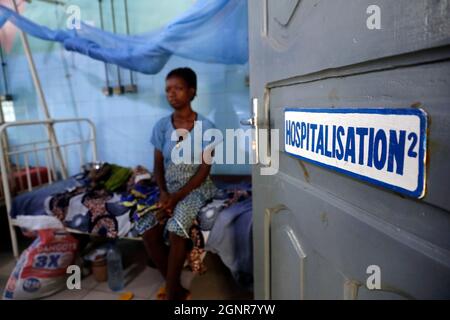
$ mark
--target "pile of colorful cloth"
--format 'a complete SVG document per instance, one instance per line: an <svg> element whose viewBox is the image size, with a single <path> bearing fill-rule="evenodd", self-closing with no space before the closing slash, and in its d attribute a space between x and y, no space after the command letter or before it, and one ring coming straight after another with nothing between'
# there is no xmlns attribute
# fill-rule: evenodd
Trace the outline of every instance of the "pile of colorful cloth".
<svg viewBox="0 0 450 320"><path fill-rule="evenodd" d="M159 189L152 179L152 174L148 170L141 166L131 169L112 164L105 163L100 168L90 170L77 178L82 183L74 188L49 196L45 202L47 214L55 216L64 223L67 227L91 234L109 238L127 237L138 238L148 229L148 224L156 219L162 223L166 216L160 213L156 205L160 195ZM188 257L189 264L194 272L204 272L199 254L204 252L204 240L197 221L191 231L192 249Z"/></svg>
<svg viewBox="0 0 450 320"><path fill-rule="evenodd" d="M54 192L45 196L44 206L45 214L57 217L68 228L78 230L82 232L109 238L127 237L132 238L140 238L147 229L156 222L164 224L168 217L159 211L156 205L160 195L159 189L153 179L152 173L142 166L131 169L112 164L105 163L100 168L89 170L77 176L78 185L65 188L63 192ZM191 228L187 232L191 241L191 245L187 260L192 271L196 273L202 273L206 270L202 262L205 252L206 240L221 212L251 197L250 189L234 188L232 189L218 189L214 197L201 208ZM166 231L165 238L169 246L168 235ZM31 194L26 196L31 198Z"/></svg>

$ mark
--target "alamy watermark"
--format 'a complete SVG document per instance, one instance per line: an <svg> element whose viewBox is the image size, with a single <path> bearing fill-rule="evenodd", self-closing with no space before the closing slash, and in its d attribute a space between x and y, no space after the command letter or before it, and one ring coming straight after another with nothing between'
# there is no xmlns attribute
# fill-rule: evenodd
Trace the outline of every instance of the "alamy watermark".
<svg viewBox="0 0 450 320"><path fill-rule="evenodd" d="M366 282L366 287L370 290L380 290L381 288L381 268L377 265L371 265L367 267L366 272L366 273L370 275L367 279Z"/></svg>
<svg viewBox="0 0 450 320"><path fill-rule="evenodd" d="M70 5L66 8L65 12L67 16L66 23L66 25L67 29L72 30L79 30L82 28L81 17L81 8L77 5ZM84 21L82 22L86 25L95 26L95 22L93 21Z"/></svg>
<svg viewBox="0 0 450 320"><path fill-rule="evenodd" d="M66 8L66 13L68 17L66 21L66 27L71 30L75 29L79 30L81 27L81 10L79 6L75 5L71 5Z"/></svg>
<svg viewBox="0 0 450 320"><path fill-rule="evenodd" d="M66 273L71 275L66 279L66 285L69 290L80 290L81 288L81 268L77 265L71 265L67 267Z"/></svg>
<svg viewBox="0 0 450 320"><path fill-rule="evenodd" d="M371 5L367 8L366 12L369 16L366 21L366 25L369 30L380 30L381 28L381 8L377 5Z"/></svg>
<svg viewBox="0 0 450 320"><path fill-rule="evenodd" d="M261 171L261 175L273 175L277 173L279 168L279 129L269 129L225 129L225 136L220 129L212 128L202 131L202 121L196 121L192 133L184 129L177 129L172 132L171 137L171 141L177 143L171 153L171 161L175 164L200 164L203 162L207 164L225 164L229 165L240 164L262 164ZM244 146L243 148L236 148L237 143Z"/></svg>

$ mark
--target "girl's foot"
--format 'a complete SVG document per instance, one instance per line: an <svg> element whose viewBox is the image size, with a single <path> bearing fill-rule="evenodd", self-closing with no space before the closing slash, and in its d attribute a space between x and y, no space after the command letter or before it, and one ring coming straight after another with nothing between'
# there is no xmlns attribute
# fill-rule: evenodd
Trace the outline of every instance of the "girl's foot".
<svg viewBox="0 0 450 320"><path fill-rule="evenodd" d="M191 300L191 295L190 291L180 286L175 292L174 297L172 300ZM167 295L167 293L165 285L164 285L159 288L159 289L156 295L156 299L159 300L168 300Z"/></svg>
<svg viewBox="0 0 450 320"><path fill-rule="evenodd" d="M181 288L181 289L176 296L174 300L191 300L191 295L190 291L184 288Z"/></svg>
<svg viewBox="0 0 450 320"><path fill-rule="evenodd" d="M181 286L177 288L173 294L173 295L171 298L167 293L166 295L166 299L169 300L189 300L191 299L191 295L190 291Z"/></svg>
<svg viewBox="0 0 450 320"><path fill-rule="evenodd" d="M156 299L159 300L166 300L167 292L166 294L166 289L165 285L164 285L160 287L156 295Z"/></svg>

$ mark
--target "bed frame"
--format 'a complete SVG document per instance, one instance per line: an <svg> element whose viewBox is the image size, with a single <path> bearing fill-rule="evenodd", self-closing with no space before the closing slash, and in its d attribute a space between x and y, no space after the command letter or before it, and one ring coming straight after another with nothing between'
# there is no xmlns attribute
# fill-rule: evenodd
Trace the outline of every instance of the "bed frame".
<svg viewBox="0 0 450 320"><path fill-rule="evenodd" d="M66 178L70 175L79 173L84 164L98 161L95 124L87 118L72 118L68 119L56 119L36 121L22 121L7 123L0 126L0 166L1 172L0 201L5 203L13 254L17 260L19 253L17 234L15 229L18 225L17 221L11 218L10 214L13 198L22 193L32 191ZM38 126L46 128L46 138L38 137L27 137L29 141L19 144L11 144L8 140L8 130L17 130L23 133L31 126ZM66 124L79 125L83 123L87 124L88 131L79 129L79 134L69 142L59 143L53 129ZM212 180L219 186L224 183L230 183L251 182L251 176L245 175L230 176L226 175L211 175ZM88 234L78 230L65 227L67 231L77 234ZM121 237L121 239L135 240L139 241L143 238ZM83 147L90 148L90 159L87 159L86 151ZM67 168L76 168L76 172L68 173ZM44 170L33 171L37 167ZM76 161L75 165L69 161ZM34 173L34 182L32 176Z"/></svg>
<svg viewBox="0 0 450 320"><path fill-rule="evenodd" d="M16 221L10 217L10 213L13 197L23 192L28 192L68 177L69 161L78 161L80 171L83 164L97 161L97 150L95 124L87 118L71 118L69 119L54 119L38 121L21 121L6 123L0 126L0 140L1 144L0 153L1 178L0 199L5 202L13 253L15 258L19 258L19 251L16 231L14 228ZM47 135L43 141L41 137L27 137L28 141L22 144L10 144L8 140L8 131L12 129L25 131L29 127L44 127ZM59 143L52 130L65 124L76 124L80 134L70 142ZM87 159L85 148L91 148L90 159ZM88 125L88 133L84 128L83 122ZM87 134L88 138L82 138ZM74 156L78 151L78 157ZM37 172L34 168L38 168Z"/></svg>

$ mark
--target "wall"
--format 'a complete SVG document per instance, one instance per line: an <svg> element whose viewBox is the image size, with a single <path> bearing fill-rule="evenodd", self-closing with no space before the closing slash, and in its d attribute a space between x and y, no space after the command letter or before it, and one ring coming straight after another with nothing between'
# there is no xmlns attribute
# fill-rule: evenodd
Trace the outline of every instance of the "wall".
<svg viewBox="0 0 450 320"><path fill-rule="evenodd" d="M52 118L87 117L96 123L99 159L127 166L143 165L151 169L153 165L153 149L149 142L152 127L160 117L171 113L171 108L165 99L164 88L165 75L175 67L188 66L194 69L198 76L198 96L193 103L193 108L214 122L219 129L240 127L239 120L249 116L249 95L246 80L248 73L248 65L226 65L201 63L173 56L161 72L156 75L133 74L138 87L138 93L106 97L101 90L105 85L104 64L84 56L66 51L57 43L47 42L29 37L32 52L49 107ZM44 119L33 85L20 40L17 35L12 51L7 56L7 70L10 90L14 97L17 120ZM194 1L176 0L168 2L141 0L129 0L130 30L132 34L147 32L162 26L188 8ZM36 22L52 28L65 28L67 15L64 7L34 1L27 6L24 15ZM82 20L91 21L99 26L98 1L79 0L68 3L80 5ZM250 172L249 165L215 165L212 172L220 174L246 174ZM36 127L31 131L15 131L10 133L10 138L13 143L26 141L28 137L43 133ZM115 0L117 25L118 32L125 33L123 2ZM111 30L110 1L103 1L106 30ZM79 131L76 127L57 131L61 141ZM116 66L108 66L111 85L117 85ZM129 84L129 71L121 70L122 84ZM72 172L78 170L78 164L71 166Z"/></svg>

